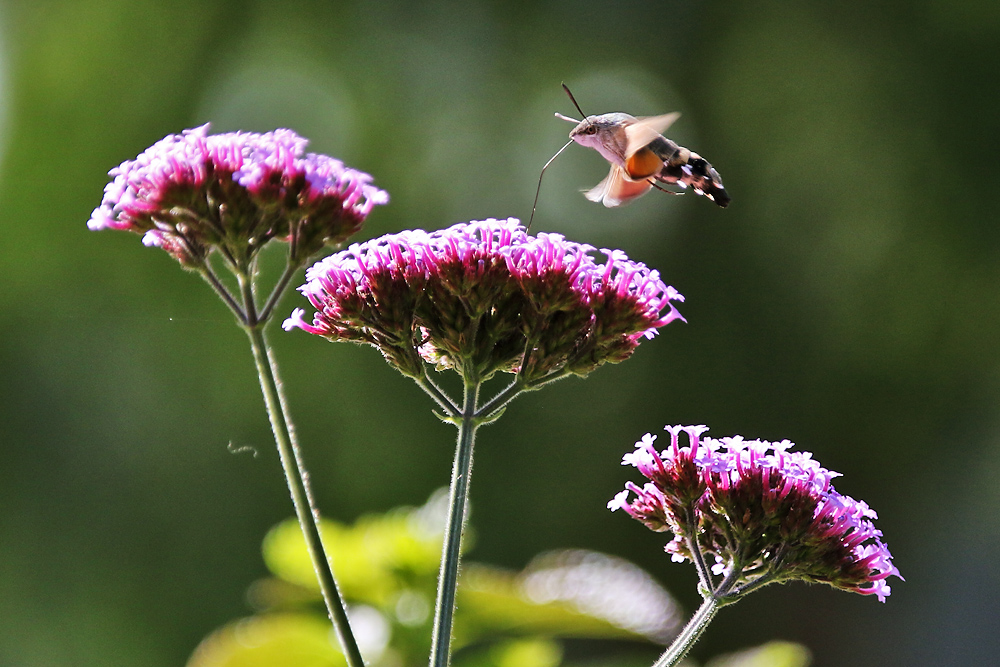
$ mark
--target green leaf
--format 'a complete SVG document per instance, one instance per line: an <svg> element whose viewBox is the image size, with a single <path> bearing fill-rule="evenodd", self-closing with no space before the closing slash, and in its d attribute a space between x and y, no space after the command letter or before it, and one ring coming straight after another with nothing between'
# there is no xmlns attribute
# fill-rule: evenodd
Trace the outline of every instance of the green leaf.
<svg viewBox="0 0 1000 667"><path fill-rule="evenodd" d="M215 631L201 642L188 662L186 667L346 667L346 662L339 650L334 644L335 640L330 622L321 616L310 614L270 614L235 621Z"/></svg>
<svg viewBox="0 0 1000 667"><path fill-rule="evenodd" d="M707 663L705 667L807 667L812 663L811 655L806 647L797 643L781 641L773 641L754 648L714 658Z"/></svg>
<svg viewBox="0 0 1000 667"><path fill-rule="evenodd" d="M467 644L486 637L501 635L550 635L564 637L612 638L648 641L647 637L602 618L582 612L567 602L536 603L525 597L518 574L478 564L465 564L460 581L455 626L456 645Z"/></svg>
<svg viewBox="0 0 1000 667"><path fill-rule="evenodd" d="M558 643L547 639L521 639L505 641L462 653L456 656L454 662L457 667L557 667L562 662L562 649Z"/></svg>
<svg viewBox="0 0 1000 667"><path fill-rule="evenodd" d="M454 632L455 648L468 647L463 659L491 666L549 660L552 638L621 639L662 645L679 629L678 607L668 593L642 569L620 558L582 550L568 550L542 554L521 573L465 562L459 581ZM442 504L446 497L433 497L423 508L399 508L386 514L362 517L352 527L325 520L320 528L345 600L351 605L367 604L377 609L391 626L391 651L411 662L429 651L429 632L441 547ZM298 523L290 519L270 530L262 545L266 563L277 578L255 583L251 590L256 606L273 612L315 602L318 587ZM509 651L518 658L504 658L494 651Z"/></svg>
<svg viewBox="0 0 1000 667"><path fill-rule="evenodd" d="M389 603L401 589L412 587L414 581L433 579L437 570L441 547L441 536L431 531L423 531L417 518L420 511L404 508L383 515L362 517L351 527L328 520L321 521L321 533L325 546L334 559L334 570L345 597L381 606ZM269 569L281 579L313 589L319 589L298 522L290 519L273 528L265 538L263 546L264 559Z"/></svg>

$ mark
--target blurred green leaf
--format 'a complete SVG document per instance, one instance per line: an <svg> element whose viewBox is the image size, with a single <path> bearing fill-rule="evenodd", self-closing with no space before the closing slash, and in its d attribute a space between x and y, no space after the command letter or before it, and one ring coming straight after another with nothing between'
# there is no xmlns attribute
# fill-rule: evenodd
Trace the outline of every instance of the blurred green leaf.
<svg viewBox="0 0 1000 667"><path fill-rule="evenodd" d="M811 655L807 648L798 643L779 641L773 641L760 646L735 653L716 657L709 661L705 667L808 667L812 661Z"/></svg>
<svg viewBox="0 0 1000 667"><path fill-rule="evenodd" d="M637 566L615 557L581 549L544 553L520 573L468 562L464 565L459 586L454 634L461 665L469 667L553 667L561 663L561 647L553 638L613 639L655 643L665 641L677 630L676 604L666 591ZM421 508L398 508L383 515L367 515L350 527L327 520L321 525L324 541L334 557L334 566L360 643L368 628L383 633L384 641L365 652L368 659L378 664L384 649L387 662L396 665L421 665L429 651L431 616L441 544L442 494L436 494ZM290 519L274 527L263 540L264 559L276 578L254 581L247 596L253 606L264 611L260 616L232 623L209 636L199 648L188 667L254 667L266 663L267 656L281 652L283 646L301 641L307 656L326 661L332 629L322 612L315 577L298 523Z"/></svg>
<svg viewBox="0 0 1000 667"><path fill-rule="evenodd" d="M555 667L562 662L562 650L558 643L545 639L523 639L499 642L481 650L471 651L461 654L454 660L456 667Z"/></svg>
<svg viewBox="0 0 1000 667"><path fill-rule="evenodd" d="M346 663L339 650L332 642L336 641L329 622L323 616L310 614L270 614L239 620L224 626L207 637L199 646L188 662L186 667L343 667Z"/></svg>
<svg viewBox="0 0 1000 667"><path fill-rule="evenodd" d="M463 566L458 593L455 633L456 647L499 636L523 635L627 639L642 641L666 639L676 626L676 607L668 595L640 569L620 559L590 552L579 551L551 553L520 573L468 562ZM322 523L323 539L335 559L334 567L344 596L349 602L371 604L404 626L415 629L429 622L430 603L435 599L437 569L441 546L439 494L421 508L398 508L383 515L365 515L351 527L327 520ZM263 543L264 559L271 571L282 580L316 591L318 587L297 521L290 519L270 530ZM607 612L616 606L606 596L623 597L623 588L659 591L659 596L645 604L655 606L653 624L644 626L629 622L648 612L640 600L641 592L626 596L635 598L623 616L620 607L615 617ZM531 599L526 592L527 576L549 576L549 590L545 599ZM287 601L295 599L295 595L260 595L257 600ZM577 593L582 587L601 598L585 600ZM252 591L269 588L258 581Z"/></svg>
<svg viewBox="0 0 1000 667"><path fill-rule="evenodd" d="M565 637L614 638L643 641L647 638L604 619L578 610L565 602L534 603L524 595L518 575L487 566L467 563L464 567L459 588L455 627L456 644L460 645L496 634L513 634L518 635L539 634Z"/></svg>
<svg viewBox="0 0 1000 667"><path fill-rule="evenodd" d="M399 591L436 574L441 547L441 535L422 530L418 516L411 508L402 508L383 515L362 517L351 528L329 520L323 520L321 527L323 539L329 553L335 554L335 571L344 596L378 605L388 605ZM298 523L292 518L271 529L264 541L263 551L266 564L275 575L287 581L313 589L319 589Z"/></svg>

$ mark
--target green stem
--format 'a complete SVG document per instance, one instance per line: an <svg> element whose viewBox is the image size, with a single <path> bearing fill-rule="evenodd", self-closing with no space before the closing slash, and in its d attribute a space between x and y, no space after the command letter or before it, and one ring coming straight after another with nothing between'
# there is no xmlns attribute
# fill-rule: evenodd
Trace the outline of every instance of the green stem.
<svg viewBox="0 0 1000 667"><path fill-rule="evenodd" d="M326 557L321 538L319 522L320 516L308 483L308 473L305 469L300 450L287 416L287 409L278 378L276 365L268 347L261 326L246 328L256 364L261 387L281 462L295 510L313 566L319 581L321 591L349 667L364 667L364 662L348 621L345 604L338 590L330 560Z"/></svg>
<svg viewBox="0 0 1000 667"><path fill-rule="evenodd" d="M742 587L734 588L729 595L732 597L742 597L764 586L777 582L778 580L776 571L772 571L754 580Z"/></svg>
<svg viewBox="0 0 1000 667"><path fill-rule="evenodd" d="M297 260L291 257L289 257L285 270L273 290L261 312L259 319L264 322L269 319L278 302L284 293L287 286L291 279L301 266L303 262Z"/></svg>
<svg viewBox="0 0 1000 667"><path fill-rule="evenodd" d="M692 555L692 559L696 567L700 584L703 590L703 596L712 592L713 586L710 570L704 559L704 555L697 540L697 535L699 528L693 507L689 506L686 510L684 519L686 524L686 543L688 548Z"/></svg>
<svg viewBox="0 0 1000 667"><path fill-rule="evenodd" d="M246 315L247 328L261 328L266 324L266 320L259 317L257 313L254 285L252 280L249 276L249 272L237 272L237 278L243 302L243 309Z"/></svg>
<svg viewBox="0 0 1000 667"><path fill-rule="evenodd" d="M227 288L225 287L212 270L207 261L203 265L196 270L213 289L234 314L241 326L246 326L248 321L246 314L236 301Z"/></svg>
<svg viewBox="0 0 1000 667"><path fill-rule="evenodd" d="M717 598L726 598L731 596L733 590L736 585L744 575L743 568L739 562L733 562L730 571L716 589L714 593Z"/></svg>
<svg viewBox="0 0 1000 667"><path fill-rule="evenodd" d="M476 417L476 404L480 385L478 381L465 380L464 397L450 488L449 511L445 533L435 612L430 659L430 667L447 667L450 659L450 646L459 568L462 536L465 526L467 498L472 465L475 436L479 423Z"/></svg>
<svg viewBox="0 0 1000 667"><path fill-rule="evenodd" d="M534 391L542 387L570 376L572 374L564 369L559 369L552 372L540 379L534 380L530 383L530 390Z"/></svg>
<svg viewBox="0 0 1000 667"><path fill-rule="evenodd" d="M783 570L782 566L786 551L783 547L779 547L769 564L765 573L760 576L756 579L740 587L735 586L735 582L731 587L732 591L725 591L726 594L735 598L741 597L757 589L769 584L779 581L778 576ZM743 571L743 577L746 577L746 571Z"/></svg>
<svg viewBox="0 0 1000 667"><path fill-rule="evenodd" d="M520 379L517 379L491 399L477 411L477 415L488 418L488 417L504 407L526 389Z"/></svg>
<svg viewBox="0 0 1000 667"><path fill-rule="evenodd" d="M460 416L459 408L451 398L424 372L422 376L414 378L417 383L439 406L450 417L456 417Z"/></svg>
<svg viewBox="0 0 1000 667"><path fill-rule="evenodd" d="M712 596L705 598L702 604L680 634L662 656L654 663L653 667L674 667L684 658L703 633L724 602Z"/></svg>

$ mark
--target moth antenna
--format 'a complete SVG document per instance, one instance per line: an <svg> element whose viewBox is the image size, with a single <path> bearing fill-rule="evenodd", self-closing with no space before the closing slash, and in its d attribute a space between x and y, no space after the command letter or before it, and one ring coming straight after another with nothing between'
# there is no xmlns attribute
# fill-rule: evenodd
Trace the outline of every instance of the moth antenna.
<svg viewBox="0 0 1000 667"><path fill-rule="evenodd" d="M556 118L577 124L578 124L582 121L566 116L560 113L556 112L554 115Z"/></svg>
<svg viewBox="0 0 1000 667"><path fill-rule="evenodd" d="M533 204L528 226L525 231L528 232L531 226L537 205L537 201L539 196L542 179L546 170L555 159L569 146L575 142L571 139L561 148L544 165L540 173Z"/></svg>
<svg viewBox="0 0 1000 667"><path fill-rule="evenodd" d="M562 87L569 97L580 114L585 118L588 116L582 111L575 98L568 87L565 83L561 83Z"/></svg>

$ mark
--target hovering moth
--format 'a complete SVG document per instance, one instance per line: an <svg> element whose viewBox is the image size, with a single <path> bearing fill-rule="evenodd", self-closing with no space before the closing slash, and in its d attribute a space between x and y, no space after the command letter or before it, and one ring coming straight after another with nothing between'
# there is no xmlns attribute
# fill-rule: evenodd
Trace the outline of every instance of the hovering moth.
<svg viewBox="0 0 1000 667"><path fill-rule="evenodd" d="M539 180L539 190L543 173L559 154L574 142L596 150L611 164L609 174L596 186L584 192L586 198L610 208L624 205L655 188L671 194L684 194L662 188L659 183L674 184L683 189L690 187L696 194L702 195L725 209L731 200L725 190L719 173L700 155L675 143L662 135L680 116L678 112L652 117L636 117L620 112L589 116L583 113L569 89L563 84L564 89L584 119L578 120L556 113L555 117L578 124L570 133L570 140L543 167Z"/></svg>

